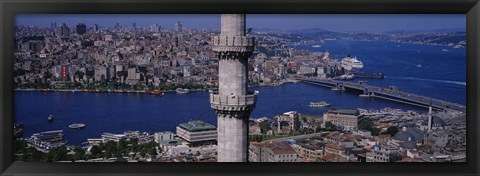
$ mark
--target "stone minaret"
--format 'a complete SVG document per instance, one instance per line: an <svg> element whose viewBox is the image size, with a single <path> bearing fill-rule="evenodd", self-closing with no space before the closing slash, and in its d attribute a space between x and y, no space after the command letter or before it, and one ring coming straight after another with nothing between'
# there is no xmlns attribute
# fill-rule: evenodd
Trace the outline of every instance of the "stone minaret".
<svg viewBox="0 0 480 176"><path fill-rule="evenodd" d="M248 60L254 48L254 38L250 38L246 36L245 25L245 14L223 14L221 17L221 35L212 37L213 43L213 51L215 51L219 60L219 92L211 92L210 97L211 106L217 114L218 119L218 162L248 162L248 121L250 113L254 109L256 102L256 95L247 91L248 71Z"/></svg>
<svg viewBox="0 0 480 176"><path fill-rule="evenodd" d="M432 102L430 101L429 111L428 115L427 124L428 125L427 128L427 132L431 132L432 130L432 122L433 124L432 120L433 121L432 117L433 119L432 114Z"/></svg>

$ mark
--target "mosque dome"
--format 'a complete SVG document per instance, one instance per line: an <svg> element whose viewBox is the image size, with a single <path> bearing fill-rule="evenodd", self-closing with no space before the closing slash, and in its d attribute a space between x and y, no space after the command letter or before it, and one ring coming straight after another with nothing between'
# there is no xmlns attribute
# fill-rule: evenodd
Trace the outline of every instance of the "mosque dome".
<svg viewBox="0 0 480 176"><path fill-rule="evenodd" d="M423 140L424 136L424 134L420 129L414 128L409 128L403 127L403 129L396 134L395 134L393 138L394 140L403 141L408 141L409 138L412 140L410 141Z"/></svg>
<svg viewBox="0 0 480 176"><path fill-rule="evenodd" d="M411 138L408 138L408 140L403 142L402 144L401 142L400 146L403 148L409 149L413 149L418 148L418 147L415 141L412 141Z"/></svg>
<svg viewBox="0 0 480 176"><path fill-rule="evenodd" d="M437 116L432 116L432 127L445 127L446 125L442 118L441 118ZM423 126L427 126L428 124L428 119L429 118L425 119L422 123Z"/></svg>

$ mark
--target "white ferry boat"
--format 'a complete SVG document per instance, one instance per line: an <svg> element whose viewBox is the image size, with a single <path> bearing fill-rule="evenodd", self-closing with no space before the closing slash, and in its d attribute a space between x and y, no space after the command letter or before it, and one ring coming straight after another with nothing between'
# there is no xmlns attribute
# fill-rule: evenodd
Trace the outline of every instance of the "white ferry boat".
<svg viewBox="0 0 480 176"><path fill-rule="evenodd" d="M327 107L331 105L325 102L326 101L323 101L319 102L310 102L310 107Z"/></svg>
<svg viewBox="0 0 480 176"><path fill-rule="evenodd" d="M52 131L47 131L33 134L28 141L31 145L35 146L37 149L48 150L61 146L65 145L66 143L67 142L63 139L64 133L63 135L63 130L56 130Z"/></svg>
<svg viewBox="0 0 480 176"><path fill-rule="evenodd" d="M80 129L85 127L87 125L80 123L75 123L68 126L68 127L72 129Z"/></svg>
<svg viewBox="0 0 480 176"><path fill-rule="evenodd" d="M355 57L350 57L350 55L347 55L341 62L341 66L346 70L362 69L364 64Z"/></svg>

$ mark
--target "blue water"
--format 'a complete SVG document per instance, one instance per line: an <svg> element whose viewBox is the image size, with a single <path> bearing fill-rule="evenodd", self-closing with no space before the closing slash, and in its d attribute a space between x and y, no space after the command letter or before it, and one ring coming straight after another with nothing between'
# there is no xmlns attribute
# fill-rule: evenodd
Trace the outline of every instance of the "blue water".
<svg viewBox="0 0 480 176"><path fill-rule="evenodd" d="M402 91L410 92L431 97L442 99L461 104L466 104L466 52L465 48L460 48L456 49L451 47L442 46L411 44L405 44L390 42L378 42L337 40L335 41L328 41L319 48L314 48L310 45L297 47L299 48L322 52L327 51L334 57L339 60L343 59L348 54L355 56L364 63L363 71L370 72L383 72L388 78L383 80L373 79L358 79L353 81L365 80L369 84L378 86L387 87L390 85L395 85ZM448 51L441 51L446 48ZM420 65L423 67L416 67Z"/></svg>
<svg viewBox="0 0 480 176"><path fill-rule="evenodd" d="M133 93L129 94L106 93L54 92L45 93L37 92L26 92L16 91L14 101L15 107L14 112L15 122L24 122L25 126L23 137L28 137L37 132L52 130L63 129L69 144L77 145L85 142L87 138L98 138L103 132L122 133L127 130L137 130L149 132L165 131L167 130L175 132L176 125L195 119L203 120L212 124L216 125L216 116L209 103L208 92L193 92L186 94L167 93L163 96L146 95ZM327 49L333 56L337 54L340 59L347 53L357 56L364 63L366 71L384 72L388 78L384 80L368 80L369 84L382 86L395 85L401 90L464 104L466 98L465 83L465 50L449 48L450 52L440 52L444 47L435 46L402 44L398 49L394 43L374 42L330 41L325 44L318 51ZM251 114L252 118L271 117L291 110L306 114L320 115L328 109L315 109L308 107L310 101L326 101L334 107L343 108L353 108L376 109L388 107L410 110L425 111L425 109L377 99L365 99L353 94L334 92L319 86L302 83L290 83L275 87L256 87L251 89L260 91L256 108ZM74 130L68 128L69 123L84 123L88 126L84 129ZM47 117L51 114L55 115L55 120L51 123L47 122ZM411 50L415 50L415 54L406 54ZM423 68L417 68L416 64L421 64Z"/></svg>

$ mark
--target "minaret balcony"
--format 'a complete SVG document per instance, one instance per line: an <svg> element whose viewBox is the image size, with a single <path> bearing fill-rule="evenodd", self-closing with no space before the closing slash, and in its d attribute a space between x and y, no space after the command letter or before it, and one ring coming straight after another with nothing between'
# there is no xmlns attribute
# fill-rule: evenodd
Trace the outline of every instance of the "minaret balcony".
<svg viewBox="0 0 480 176"><path fill-rule="evenodd" d="M255 38L244 36L225 36L219 35L221 36L214 36L212 37L213 47L213 51L220 52L253 52L254 48L255 40Z"/></svg>
<svg viewBox="0 0 480 176"><path fill-rule="evenodd" d="M210 100L211 106L212 108L217 110L234 111L251 111L255 107L256 101L256 94L252 93L247 94L249 95L221 95L217 93L219 92L211 92L210 95Z"/></svg>

